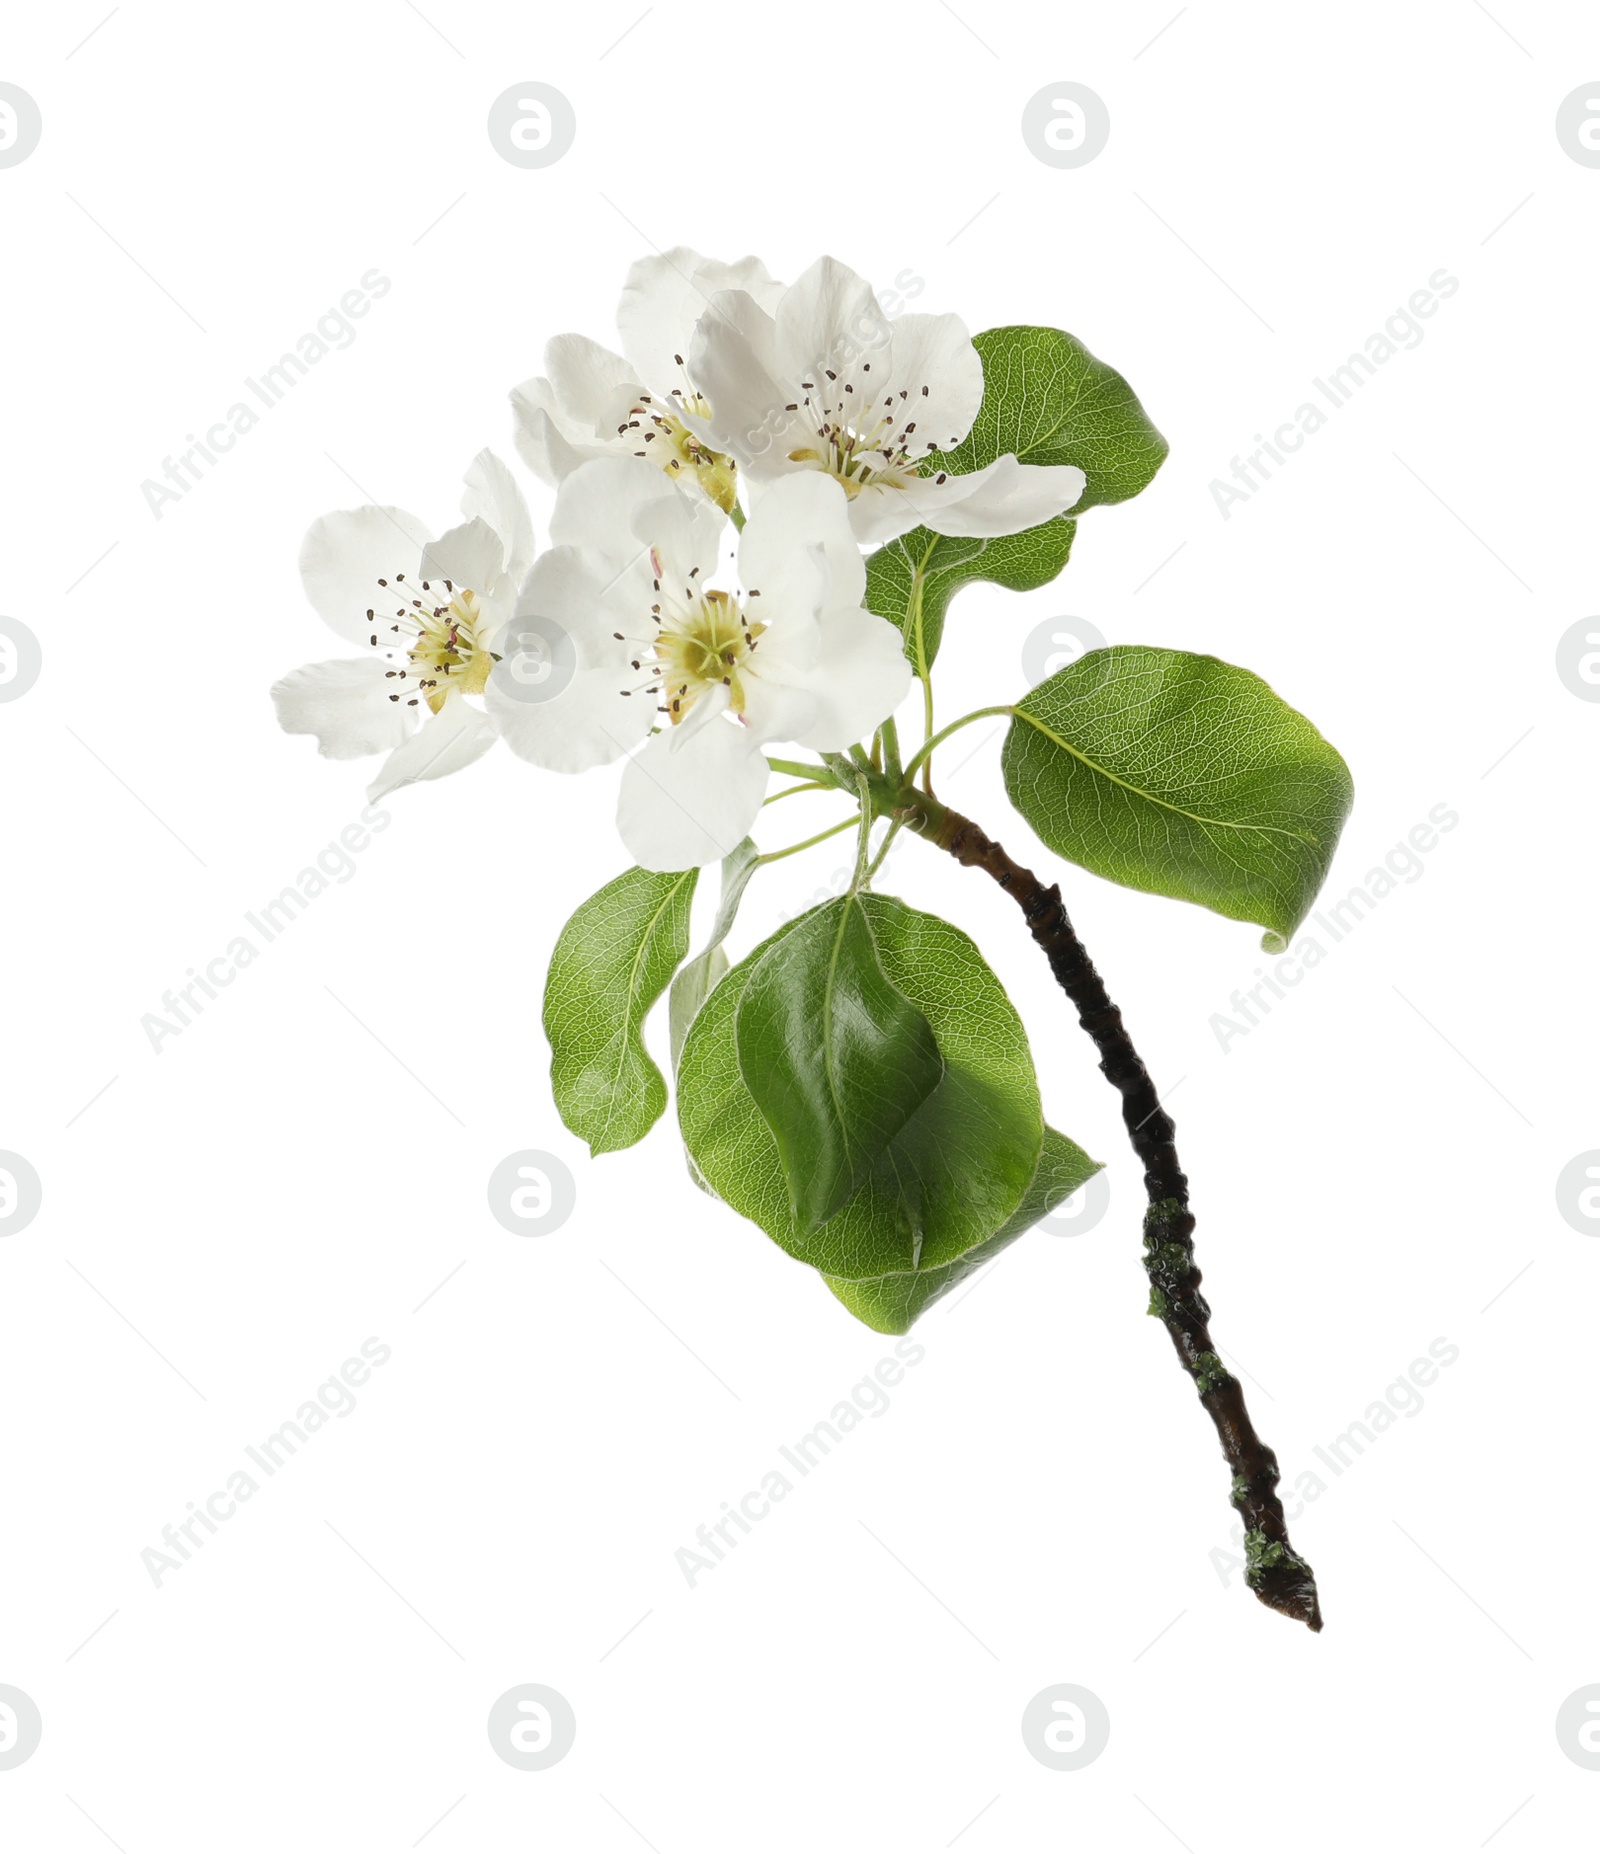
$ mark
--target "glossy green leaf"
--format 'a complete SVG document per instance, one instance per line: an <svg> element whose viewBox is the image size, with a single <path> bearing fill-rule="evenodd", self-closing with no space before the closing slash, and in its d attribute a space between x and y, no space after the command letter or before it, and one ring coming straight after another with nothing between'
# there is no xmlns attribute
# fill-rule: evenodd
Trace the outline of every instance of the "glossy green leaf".
<svg viewBox="0 0 1600 1854"><path fill-rule="evenodd" d="M973 338L983 363L984 395L976 420L961 445L945 453L932 453L922 466L923 475L943 469L958 474L974 471L1009 453L1032 465L1076 465L1086 473L1086 490L1072 512L1077 517L1096 505L1122 502L1147 487L1169 450L1128 383L1070 334L1042 326L1009 326L984 331Z"/></svg>
<svg viewBox="0 0 1600 1854"><path fill-rule="evenodd" d="M1031 590L1052 581L1068 561L1076 529L1074 520L1060 517L1013 535L989 539L941 536L922 526L880 548L868 558L866 608L897 625L904 633L906 654L921 675L931 666L939 650L947 607L957 590L980 580L1014 590Z"/></svg>
<svg viewBox="0 0 1600 1854"><path fill-rule="evenodd" d="M768 950L812 920L818 909L787 925L727 974L704 1004L688 1033L678 1070L678 1113L685 1144L712 1190L799 1260L843 1277L873 1276L953 1262L999 1230L1018 1207L1034 1175L1044 1134L1038 1091L1025 1031L1004 990L969 938L955 927L885 896L860 897L884 973L929 1021L944 1067L943 1077L875 1163L845 1207L812 1232L797 1227L778 1146L741 1072L735 1022L746 984Z"/></svg>
<svg viewBox="0 0 1600 1854"><path fill-rule="evenodd" d="M741 1074L776 1143L797 1231L809 1235L841 1208L942 1079L945 1066L927 1018L888 978L879 959L872 926L859 895L846 895L813 911L766 950L745 983L734 1023Z"/></svg>
<svg viewBox="0 0 1600 1854"><path fill-rule="evenodd" d="M857 1280L824 1275L825 1283L846 1308L865 1324L882 1333L903 1334L931 1306L1052 1212L1103 1167L1068 1138L1047 1126L1036 1172L1020 1206L996 1234L954 1262L936 1267Z"/></svg>
<svg viewBox="0 0 1600 1854"><path fill-rule="evenodd" d="M746 886L761 862L756 846L748 837L722 860L722 892L718 910L707 946L682 966L672 981L669 999L669 1027L672 1064L675 1070L692 1019L730 965L722 944L732 927Z"/></svg>
<svg viewBox="0 0 1600 1854"><path fill-rule="evenodd" d="M640 1140L665 1110L668 1093L661 1072L644 1047L640 1026L687 951L690 911L698 870L661 874L634 867L585 900L565 925L552 955L544 1000L544 1028L552 1050L551 1077L555 1103L566 1127L589 1143L593 1155L625 1148Z"/></svg>
<svg viewBox="0 0 1600 1854"><path fill-rule="evenodd" d="M1124 886L1200 904L1224 916L1264 926L1266 951L1279 950L1305 917L1325 876L1354 793L1343 759L1304 716L1288 706L1258 676L1208 656L1141 646L1115 646L1090 652L1032 690L1016 706L1001 758L1012 803L1052 851Z"/></svg>

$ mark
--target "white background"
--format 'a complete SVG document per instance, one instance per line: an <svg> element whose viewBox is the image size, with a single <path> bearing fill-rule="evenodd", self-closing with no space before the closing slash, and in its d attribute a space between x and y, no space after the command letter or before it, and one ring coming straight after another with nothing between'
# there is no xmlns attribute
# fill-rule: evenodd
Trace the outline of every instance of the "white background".
<svg viewBox="0 0 1600 1854"><path fill-rule="evenodd" d="M1043 6L819 1L802 9L360 3L123 7L12 10L0 71L40 103L44 140L0 181L5 254L0 607L42 638L44 676L0 717L8 881L0 1142L38 1167L44 1211L0 1245L5 1599L0 1674L41 1708L42 1748L0 1779L2 1833L19 1850L638 1848L1221 1848L1268 1836L1298 1847L1579 1848L1600 1784L1556 1743L1557 1706L1600 1675L1590 1424L1597 1247L1557 1213L1559 1170L1599 1141L1592 1074L1593 754L1600 713L1557 679L1556 640L1594 608L1594 301L1600 177L1557 144L1556 107L1600 70L1591 10L1544 4ZM1026 1014L1051 1118L1109 1164L1111 1211L1080 1238L1033 1235L914 1333L926 1354L871 1419L691 1589L673 1558L891 1351L776 1248L688 1183L669 1120L634 1151L593 1163L553 1115L537 1006L550 943L576 902L621 868L611 774L565 782L497 753L463 775L394 796L389 829L200 1019L154 1054L140 1021L359 814L366 775L278 732L266 689L294 665L340 653L299 591L298 539L318 512L378 498L445 525L479 446L512 456L506 394L563 329L607 337L626 265L678 241L792 276L822 250L969 322L1067 326L1131 379L1173 450L1148 493L1086 519L1064 578L1028 596L973 588L954 607L941 666L942 714L1019 694L1021 640L1048 617L1085 617L1110 638L1206 650L1260 671L1345 752L1358 797L1330 885L1341 896L1440 803L1461 822L1300 987L1224 1054L1210 1021L1263 962L1253 930L1058 868L1006 807L983 727L944 751L943 794L1056 875L1177 1119L1215 1322L1288 1483L1441 1337L1460 1357L1295 1522L1328 1617L1319 1639L1257 1606L1229 1561L1232 1517L1215 1439L1144 1300L1137 1172L1091 1052L1003 896L912 842L884 885L972 930ZM140 488L373 267L393 288L211 475L155 520ZM359 1398L157 1589L140 1559L372 1335L393 1351ZM1224 521L1209 488L1442 266L1461 288L1287 467ZM576 1749L538 1775L499 1761L484 1728L494 1698L529 1680L560 1689L578 1714ZM1023 1705L1062 1680L1090 1687L1110 1709L1110 1748L1084 1771L1047 1771L1022 1744ZM488 1172L524 1146L571 1166L578 1209L555 1235L509 1236L486 1209ZM493 98L534 78L572 99L576 145L545 171L509 166L484 132ZM1110 146L1074 172L1037 161L1018 125L1039 86L1070 78L1107 100ZM746 900L736 952L836 879L836 845L774 868ZM770 813L768 848L829 821L829 800Z"/></svg>

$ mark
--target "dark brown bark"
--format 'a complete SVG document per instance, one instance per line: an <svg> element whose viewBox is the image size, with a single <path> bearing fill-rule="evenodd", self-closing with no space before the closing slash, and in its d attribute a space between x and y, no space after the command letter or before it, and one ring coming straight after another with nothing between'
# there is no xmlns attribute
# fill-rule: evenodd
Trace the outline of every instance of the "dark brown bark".
<svg viewBox="0 0 1600 1854"><path fill-rule="evenodd" d="M1246 1407L1242 1387L1218 1356L1209 1332L1210 1309L1200 1292L1201 1272L1195 1264L1187 1183L1175 1150L1173 1121L1161 1107L1154 1085L1097 971L1073 929L1056 885L1047 888L968 818L921 797L896 815L965 865L984 870L1015 901L1100 1055L1100 1068L1119 1093L1131 1143L1144 1167L1148 1204L1144 1225L1145 1266L1151 1284L1150 1313L1162 1320L1215 1428L1234 1478L1230 1498L1245 1528L1246 1580L1261 1602L1319 1632L1322 1624L1313 1569L1291 1548L1283 1508L1276 1492L1280 1474L1275 1455L1258 1436Z"/></svg>

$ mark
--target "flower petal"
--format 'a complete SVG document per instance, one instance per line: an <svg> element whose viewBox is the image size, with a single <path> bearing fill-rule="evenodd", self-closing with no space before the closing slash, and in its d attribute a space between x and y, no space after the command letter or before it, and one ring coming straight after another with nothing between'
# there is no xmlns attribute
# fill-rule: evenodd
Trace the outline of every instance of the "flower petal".
<svg viewBox="0 0 1600 1854"><path fill-rule="evenodd" d="M826 404L835 404L846 381L855 383L865 362L869 370L875 362L881 376L888 376L892 343L891 328L868 282L836 259L824 256L808 268L784 294L775 312L777 357L781 377L804 387L809 381ZM840 377L832 382L827 377L830 371Z"/></svg>
<svg viewBox="0 0 1600 1854"><path fill-rule="evenodd" d="M641 657L648 636L649 566L632 583L632 604L622 595L625 583L596 576L593 563L580 549L563 545L540 555L522 588L500 646L503 655L490 677L484 703L512 750L526 760L559 772L576 773L619 759L645 737L655 720L656 697L643 687L645 674L632 668L631 659ZM632 621L635 630L618 641L614 634Z"/></svg>
<svg viewBox="0 0 1600 1854"><path fill-rule="evenodd" d="M896 404L911 409L896 418L895 431L903 430L906 417L916 427L906 450L915 458L931 448L951 449L965 438L977 414L984 390L982 363L964 322L957 315L903 314L892 323L892 351L888 366L889 385Z"/></svg>
<svg viewBox="0 0 1600 1854"><path fill-rule="evenodd" d="M532 563L536 547L532 516L512 472L491 450L480 450L467 470L460 512L470 520L476 516L488 522L502 541L502 569L519 583Z"/></svg>
<svg viewBox="0 0 1600 1854"><path fill-rule="evenodd" d="M463 768L485 753L496 739L496 729L489 717L456 693L449 694L439 712L431 716L413 736L391 753L366 793L373 803L404 784L438 778Z"/></svg>
<svg viewBox="0 0 1600 1854"><path fill-rule="evenodd" d="M574 437L560 415L550 380L539 376L524 381L510 393L514 416L514 440L519 454L536 476L554 487L591 456L606 454L603 446Z"/></svg>
<svg viewBox="0 0 1600 1854"><path fill-rule="evenodd" d="M1067 465L1032 466L1021 463L1009 453L976 473L916 478L901 487L864 492L851 508L852 526L862 544L879 544L921 524L948 536L987 538L1016 533L1068 512L1082 495L1087 480L1081 468Z"/></svg>
<svg viewBox="0 0 1600 1854"><path fill-rule="evenodd" d="M638 442L634 412L644 392L627 360L578 333L553 337L545 349L546 375L525 380L511 392L517 449L530 468L547 483L558 485L586 460L633 452Z"/></svg>
<svg viewBox="0 0 1600 1854"><path fill-rule="evenodd" d="M393 684L380 657L335 659L299 668L275 683L270 691L280 725L287 733L315 735L320 755L331 759L348 760L394 749L408 739L415 717L404 705L388 699Z"/></svg>
<svg viewBox="0 0 1600 1854"><path fill-rule="evenodd" d="M555 337L546 345L545 364L556 407L575 432L591 439L612 440L618 435L617 426L626 420L642 389L630 362L602 345L581 334L570 333Z"/></svg>
<svg viewBox="0 0 1600 1854"><path fill-rule="evenodd" d="M315 610L333 630L350 642L367 644L373 629L366 615L369 607L381 611L398 573L412 574L432 534L428 527L406 511L390 506L368 506L350 511L338 511L319 518L309 529L300 549L299 566L306 593ZM388 588L378 586L381 578L391 582Z"/></svg>
<svg viewBox="0 0 1600 1854"><path fill-rule="evenodd" d="M851 526L849 501L837 480L824 472L808 470L793 472L764 487L756 498L739 544L739 569L751 618L770 620L796 612L814 614L830 604L860 604L866 588L865 564Z"/></svg>
<svg viewBox="0 0 1600 1854"><path fill-rule="evenodd" d="M697 324L689 358L693 385L710 402L709 441L717 448L732 453L747 469L768 475L791 470L786 452L801 442L815 442L815 429L786 408L801 397L779 378L774 320L747 291L724 291L715 296Z"/></svg>
<svg viewBox="0 0 1600 1854"><path fill-rule="evenodd" d="M624 697L624 682L614 669L577 669L559 693L542 703L517 698L503 664L496 667L485 693L486 708L507 745L522 759L553 771L574 775L621 758L643 739L656 717L654 697L646 690Z"/></svg>
<svg viewBox="0 0 1600 1854"><path fill-rule="evenodd" d="M625 457L587 462L562 484L551 519L551 536L557 544L582 548L602 584L620 573L651 580L650 548L669 549L675 577L691 578L693 567L708 577L717 562L720 540L727 523L722 513L703 498L681 492L663 471L642 460Z"/></svg>
<svg viewBox="0 0 1600 1854"><path fill-rule="evenodd" d="M504 544L495 529L481 515L475 517L449 530L425 549L422 558L422 577L431 582L448 580L456 591L471 590L482 596L491 596L504 576Z"/></svg>
<svg viewBox="0 0 1600 1854"><path fill-rule="evenodd" d="M787 737L820 751L837 751L865 738L900 705L910 687L912 672L898 627L863 609L839 606L823 613L819 625L821 644L815 669L797 674L792 685L816 696L816 712L805 728Z"/></svg>
<svg viewBox="0 0 1600 1854"><path fill-rule="evenodd" d="M673 729L655 736L624 768L619 795L618 826L626 848L643 868L658 871L685 869L720 860L742 841L760 812L770 770L751 731L719 718L678 743Z"/></svg>
<svg viewBox="0 0 1600 1854"><path fill-rule="evenodd" d="M646 558L635 580L610 576L595 558L579 548L565 544L542 553L525 580L515 604L516 617L551 621L572 640L577 666L588 668L638 655L653 639L654 627L649 618L649 602L652 596L649 564ZM619 641L614 635L619 629L624 633Z"/></svg>
<svg viewBox="0 0 1600 1854"><path fill-rule="evenodd" d="M715 295L726 290L741 290L770 312L784 291L758 259L750 255L731 264L708 259L681 245L665 253L644 258L630 267L616 315L625 355L640 379L661 396L689 388L688 362L696 325Z"/></svg>
<svg viewBox="0 0 1600 1854"><path fill-rule="evenodd" d="M823 704L812 690L795 681L770 679L753 673L743 679L743 718L754 738L763 743L770 741L798 741L809 738L823 716ZM856 738L852 733L844 744Z"/></svg>

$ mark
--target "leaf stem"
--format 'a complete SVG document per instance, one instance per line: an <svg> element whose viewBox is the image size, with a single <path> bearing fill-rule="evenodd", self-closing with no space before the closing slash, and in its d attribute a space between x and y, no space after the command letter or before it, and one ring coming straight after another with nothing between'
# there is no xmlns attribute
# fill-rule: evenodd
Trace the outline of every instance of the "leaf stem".
<svg viewBox="0 0 1600 1854"><path fill-rule="evenodd" d="M768 756L769 767L774 771L798 777L808 781L818 781L818 775L826 775L826 769L815 762L804 762ZM826 784L832 784L832 780L824 776L820 782Z"/></svg>
<svg viewBox="0 0 1600 1854"><path fill-rule="evenodd" d="M862 886L869 887L881 867L896 836L903 827L901 819L892 819L889 828L877 853L865 873Z"/></svg>
<svg viewBox="0 0 1600 1854"><path fill-rule="evenodd" d="M764 807L790 796L811 791L819 791L835 789L830 782L815 780L809 781L788 787L767 797L763 802Z"/></svg>
<svg viewBox="0 0 1600 1854"><path fill-rule="evenodd" d="M884 756L883 769L887 778L897 787L903 780L897 725L892 716L883 722L880 732Z"/></svg>
<svg viewBox="0 0 1600 1854"><path fill-rule="evenodd" d="M1280 1472L1275 1456L1254 1430L1239 1381L1223 1364L1209 1332L1210 1309L1202 1295L1192 1239L1195 1223L1174 1141L1176 1130L1124 1025L1062 904L1059 886L1046 887L964 815L906 793L895 815L964 865L982 869L1016 902L1101 1057L1100 1068L1120 1096L1130 1142L1144 1166L1148 1205L1144 1226L1145 1266L1151 1287L1149 1312L1162 1320L1214 1426L1233 1477L1230 1497L1245 1530L1246 1582L1263 1603L1318 1632L1322 1623L1313 1569L1292 1548L1277 1487Z"/></svg>
<svg viewBox="0 0 1600 1854"><path fill-rule="evenodd" d="M868 774L863 774L857 781L860 800L858 844L855 869L853 873L850 890L852 894L858 892L867 880L871 832L876 817Z"/></svg>
<svg viewBox="0 0 1600 1854"><path fill-rule="evenodd" d="M802 841L778 850L762 854L756 860L761 864L768 864L805 850L843 832L857 827L858 818L851 817Z"/></svg>
<svg viewBox="0 0 1600 1854"><path fill-rule="evenodd" d="M1011 715L1016 711L1010 704L977 709L949 724L936 734L931 734L904 769L904 777L907 784L913 782L917 769L930 759L934 749L954 732L980 719L996 715Z"/></svg>

